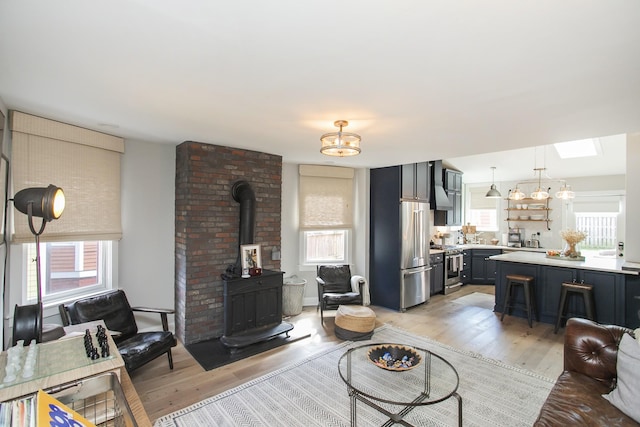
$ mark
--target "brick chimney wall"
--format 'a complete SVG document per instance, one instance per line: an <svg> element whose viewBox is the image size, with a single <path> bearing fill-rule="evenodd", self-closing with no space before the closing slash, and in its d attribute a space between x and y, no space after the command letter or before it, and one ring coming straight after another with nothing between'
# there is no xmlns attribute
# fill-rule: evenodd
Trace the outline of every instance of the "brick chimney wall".
<svg viewBox="0 0 640 427"><path fill-rule="evenodd" d="M224 318L222 274L228 266L236 262L239 246L239 204L232 198L231 189L236 180L245 180L249 182L256 196L256 213L255 244L261 244L262 269L280 270L280 260L271 260L272 247L281 248L281 204L282 156L188 141L176 146L175 209L175 274L176 334L184 345L219 337L223 334Z"/></svg>

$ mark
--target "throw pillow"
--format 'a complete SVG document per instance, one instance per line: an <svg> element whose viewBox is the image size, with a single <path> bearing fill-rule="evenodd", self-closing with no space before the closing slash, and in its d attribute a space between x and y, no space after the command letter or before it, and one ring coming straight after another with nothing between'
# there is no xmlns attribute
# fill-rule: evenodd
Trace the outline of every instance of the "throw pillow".
<svg viewBox="0 0 640 427"><path fill-rule="evenodd" d="M634 330L634 332L636 339L640 345L640 328L638 328Z"/></svg>
<svg viewBox="0 0 640 427"><path fill-rule="evenodd" d="M638 396L640 396L640 364L640 344L628 334L625 334L622 339L618 350L617 359L617 384L615 389L603 397L627 415L640 423L640 405L638 405Z"/></svg>

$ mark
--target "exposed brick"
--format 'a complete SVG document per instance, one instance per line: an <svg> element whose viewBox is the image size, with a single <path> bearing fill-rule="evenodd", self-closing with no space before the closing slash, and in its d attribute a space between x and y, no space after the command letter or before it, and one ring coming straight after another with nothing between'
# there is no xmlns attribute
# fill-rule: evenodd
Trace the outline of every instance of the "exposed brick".
<svg viewBox="0 0 640 427"><path fill-rule="evenodd" d="M232 199L231 188L235 182L242 179L250 183L256 195L256 227L255 244L261 244L263 269L280 270L280 261L271 261L271 247L281 247L281 197L282 157L271 154L188 141L176 147L175 242L175 274L176 334L184 344L188 344L222 336L224 326L223 285L221 277L228 265L234 263L238 255L239 204Z"/></svg>

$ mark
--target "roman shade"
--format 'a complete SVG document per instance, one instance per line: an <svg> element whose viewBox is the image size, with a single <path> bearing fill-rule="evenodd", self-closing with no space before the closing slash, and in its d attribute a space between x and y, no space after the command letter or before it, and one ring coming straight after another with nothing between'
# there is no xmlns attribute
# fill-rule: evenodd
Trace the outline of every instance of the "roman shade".
<svg viewBox="0 0 640 427"><path fill-rule="evenodd" d="M619 213L621 209L621 203L622 197L615 195L602 195L598 196L577 196L572 203L572 209L574 213Z"/></svg>
<svg viewBox="0 0 640 427"><path fill-rule="evenodd" d="M469 202L470 209L497 209L498 205L500 199L486 197L486 187L473 187L469 189L470 204Z"/></svg>
<svg viewBox="0 0 640 427"><path fill-rule="evenodd" d="M34 187L46 187L53 184L63 189L66 199L66 208L61 218L48 224L46 233L42 234L41 241L117 240L122 237L120 202L120 166L121 156L124 151L124 140L121 138L16 111L10 111L10 127L12 139L12 161L11 166L13 194L25 188ZM33 241L26 215L14 215L13 243L29 243Z"/></svg>
<svg viewBox="0 0 640 427"><path fill-rule="evenodd" d="M354 170L350 168L312 165L299 165L300 178L299 189L300 229L325 229L350 228L353 224L353 184Z"/></svg>

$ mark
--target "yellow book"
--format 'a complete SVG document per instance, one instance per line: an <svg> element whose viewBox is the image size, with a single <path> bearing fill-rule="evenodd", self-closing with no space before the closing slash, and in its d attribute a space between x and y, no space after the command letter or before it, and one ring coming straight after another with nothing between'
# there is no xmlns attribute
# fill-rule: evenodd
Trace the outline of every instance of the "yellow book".
<svg viewBox="0 0 640 427"><path fill-rule="evenodd" d="M93 423L89 421L76 412L53 397L39 389L37 397L37 427L96 427Z"/></svg>

